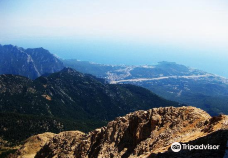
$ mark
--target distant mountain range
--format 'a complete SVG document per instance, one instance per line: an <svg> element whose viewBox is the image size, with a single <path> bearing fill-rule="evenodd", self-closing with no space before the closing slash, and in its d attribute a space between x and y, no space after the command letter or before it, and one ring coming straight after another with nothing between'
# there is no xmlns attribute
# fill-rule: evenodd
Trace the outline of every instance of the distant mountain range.
<svg viewBox="0 0 228 158"><path fill-rule="evenodd" d="M210 114L214 116L221 113L228 114L228 79L202 71L195 69L189 68L183 65L180 65L173 62L161 62L157 65L132 66L120 65L105 65L75 60L63 60L64 65L75 69L81 72L91 74L103 78L108 82L114 84L131 84L141 86L148 89L162 97L167 99L194 106L201 108L205 110Z"/></svg>
<svg viewBox="0 0 228 158"><path fill-rule="evenodd" d="M195 69L189 68L183 65L180 65L173 62L161 62L157 65L130 66L122 65L105 65L71 59L69 60L62 60L57 58L48 51L42 48L29 49L25 49L15 46L9 45L1 46L0 44L0 74L14 74L23 76L34 79L42 75L47 75L51 73L60 71L64 67L70 67L80 72L93 75L99 78L103 78L107 82L114 84L131 84L141 86L150 90L163 98L198 107L203 109L213 116L217 115L221 113L228 114L228 109L227 105L228 101L228 79Z"/></svg>
<svg viewBox="0 0 228 158"><path fill-rule="evenodd" d="M29 78L34 79L38 77L47 73L53 73L59 71L64 67L62 62L47 50L43 49L44 48L27 49L23 49L23 48L11 45L0 45L0 74L11 74L24 76Z"/></svg>

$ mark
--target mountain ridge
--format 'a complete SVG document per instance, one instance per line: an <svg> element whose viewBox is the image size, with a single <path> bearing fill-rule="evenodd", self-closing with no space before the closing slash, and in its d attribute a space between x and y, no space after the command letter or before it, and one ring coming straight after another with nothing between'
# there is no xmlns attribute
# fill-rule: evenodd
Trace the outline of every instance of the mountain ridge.
<svg viewBox="0 0 228 158"><path fill-rule="evenodd" d="M75 60L63 60L64 65L69 66L78 70L85 73L90 73L98 77L104 78L106 80L110 83L115 84L131 84L143 87L150 90L160 96L166 99L179 102L185 104L195 106L201 108L205 110L214 116L218 115L221 113L228 114L228 109L226 105L228 100L228 79L202 71L195 69L190 68L183 65L177 64L174 62L161 62L156 65L133 66L121 65L105 65Z"/></svg>
<svg viewBox="0 0 228 158"><path fill-rule="evenodd" d="M54 136L43 144L41 148L37 148L33 153L35 158L56 157L62 158L67 157L85 158L88 157L92 158L99 157L121 157L125 158L130 157L143 157L147 158L152 157L189 157L187 158L196 157L223 157L226 151L226 143L228 139L228 116L222 115L216 117L212 117L203 110L193 107L187 106L189 107L169 107L155 108L145 111L138 111L125 115L127 116L118 117L114 120L109 122L107 126L94 130L87 134L79 131L71 131L63 132ZM171 151L170 147L173 142L178 142L186 144L196 145L207 144L213 144L220 145L219 150L182 150L178 153ZM27 154L24 149L27 145L25 144L22 148L17 151L15 155L11 155L12 158L19 157Z"/></svg>
<svg viewBox="0 0 228 158"><path fill-rule="evenodd" d="M0 45L0 74L10 74L21 75L29 78L34 79L46 73L51 73L59 71L64 67L62 62L53 55L47 50L43 49L42 47L33 49L29 48L30 49L24 49L24 48L11 45Z"/></svg>
<svg viewBox="0 0 228 158"><path fill-rule="evenodd" d="M71 67L83 73L95 75L97 77L102 78L100 81L115 84L131 84L143 87L148 89L163 98L181 103L198 107L204 109L212 115L215 116L221 113L228 114L228 109L226 105L228 101L228 79L198 70L187 67L183 65L177 64L174 62L161 62L157 65L132 66L120 65L105 65L75 60L61 60L57 58L49 52L41 47L42 48L26 49L11 45L7 46L0 46L0 74L3 73L17 74L28 77L32 79L35 79L41 75L43 76L47 76L51 73L59 71L64 67ZM10 52L13 54L10 58L2 54ZM2 51L4 47L5 49L5 51ZM7 50L5 47L9 47ZM106 80L102 81L102 79Z"/></svg>
<svg viewBox="0 0 228 158"><path fill-rule="evenodd" d="M180 106L179 103L168 101L159 97L148 90L137 86L129 85L113 85L107 84L101 80L93 76L80 73L73 69L69 68L64 68L62 71L51 74L45 77L42 76L34 80L32 80L22 76L8 75L0 75L0 113L10 113L21 114L19 115L1 115L0 120L8 120L5 122L0 122L1 136L10 138L9 131L15 132L16 127L20 127L19 130L24 130L21 125L13 121L17 118L26 124L28 124L28 119L33 120L30 125L37 127L37 131L41 131L43 132L48 131L59 132L63 130L79 129L85 132L103 125L109 120L113 119L118 116L121 116L139 109L148 109L153 107L168 106ZM26 134L21 136L19 140L24 139L29 136L29 131L34 134L34 128L32 127ZM63 127L58 129L57 126L53 121L56 119ZM49 121L48 126L44 122L40 121L42 116L46 118L44 119ZM37 122L41 122L39 126L43 128L38 129L38 125ZM15 141L16 137L17 136L12 135ZM32 116L26 116L28 115L34 115ZM12 116L11 120L9 116ZM48 128L49 126L53 128Z"/></svg>

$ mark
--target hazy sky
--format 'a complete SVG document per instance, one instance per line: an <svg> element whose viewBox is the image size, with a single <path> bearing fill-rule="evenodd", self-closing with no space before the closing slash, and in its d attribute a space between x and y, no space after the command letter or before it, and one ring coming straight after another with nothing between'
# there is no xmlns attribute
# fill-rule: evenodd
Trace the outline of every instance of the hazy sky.
<svg viewBox="0 0 228 158"><path fill-rule="evenodd" d="M26 47L44 47L63 58L75 58L83 60L88 60L103 63L144 64L148 64L162 60L175 61L179 63L198 68L221 75L228 77L228 72L223 68L228 65L228 4L227 0L115 0L111 1L105 0L69 0L65 1L61 0L0 0L0 44L11 44Z"/></svg>

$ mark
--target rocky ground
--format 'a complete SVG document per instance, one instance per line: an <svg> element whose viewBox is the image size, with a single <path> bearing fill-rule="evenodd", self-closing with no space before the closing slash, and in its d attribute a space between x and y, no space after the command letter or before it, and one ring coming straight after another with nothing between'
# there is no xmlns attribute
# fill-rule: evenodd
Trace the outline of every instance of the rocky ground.
<svg viewBox="0 0 228 158"><path fill-rule="evenodd" d="M176 108L172 107L167 107L163 108L154 108L147 111L138 111L128 114L123 117L119 117L108 123L106 127L99 128L87 134L77 131L63 132L59 134L43 134L44 137L40 138L40 135L31 137L25 143L14 155L10 155L11 158L31 157L40 158L49 158L53 157L60 158L94 158L98 157L103 158L115 157L119 158L136 157L198 157L224 157L226 150L226 143L228 139L228 116L222 115L216 117L212 117L203 110L193 107L180 107ZM179 142L187 144L205 144L220 145L219 150L182 150L175 154L171 149L171 144L175 142Z"/></svg>

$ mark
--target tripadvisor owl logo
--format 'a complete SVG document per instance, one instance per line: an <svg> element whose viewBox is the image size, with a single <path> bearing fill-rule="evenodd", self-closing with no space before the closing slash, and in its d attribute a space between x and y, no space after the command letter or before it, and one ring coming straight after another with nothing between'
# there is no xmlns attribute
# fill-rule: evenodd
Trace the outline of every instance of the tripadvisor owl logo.
<svg viewBox="0 0 228 158"><path fill-rule="evenodd" d="M194 150L219 150L220 145L212 145L208 144L204 145L206 144L197 145L185 144L181 144L177 142L174 142L173 144L172 142L171 149L173 152L179 152L181 150L191 150L189 151Z"/></svg>
<svg viewBox="0 0 228 158"><path fill-rule="evenodd" d="M173 152L179 152L181 149L181 144L177 142L174 142L173 144L172 142L171 149Z"/></svg>

